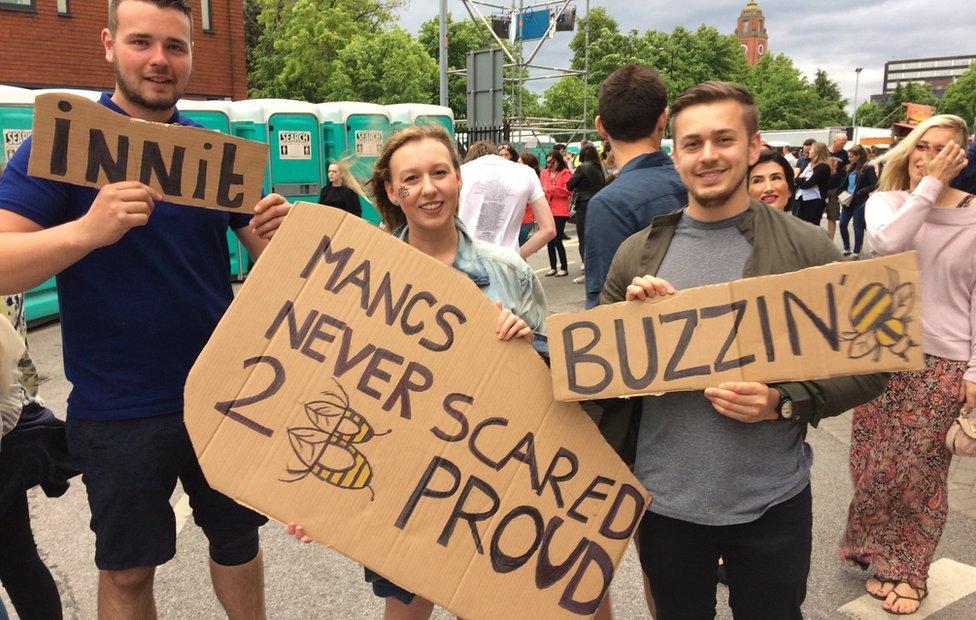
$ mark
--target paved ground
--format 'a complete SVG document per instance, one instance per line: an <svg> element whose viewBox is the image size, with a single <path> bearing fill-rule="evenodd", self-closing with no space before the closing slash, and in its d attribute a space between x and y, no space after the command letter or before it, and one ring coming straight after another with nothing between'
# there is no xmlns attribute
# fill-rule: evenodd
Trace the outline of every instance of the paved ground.
<svg viewBox="0 0 976 620"><path fill-rule="evenodd" d="M836 558L851 492L847 469L850 414L829 420L807 435L816 456L813 471L814 509L814 549L808 595L803 611L806 618L890 618L862 589L863 574L842 567ZM285 536L277 523L263 528L269 615L274 618L291 619L311 618L348 619L380 617L381 606L362 582L360 567L337 553L317 545L302 546ZM87 526L89 516L83 484L76 482L65 496L54 501L32 491L30 499L34 528L42 555L51 568L60 587L67 618L95 618L97 574L92 563L94 538ZM950 498L952 513L931 575L932 594L914 618L976 618L976 519L976 460L964 460L953 464ZM184 494L178 489L172 500L178 516L179 528L177 557L158 571L156 591L161 618L223 618L208 582L205 538L191 522ZM41 389L51 408L62 414L69 387L62 374L60 328L54 324L31 330L31 346L45 381ZM646 619L637 558L632 550L623 561L612 587L615 616L624 619ZM542 278L553 313L581 309L583 288L568 278ZM568 244L572 277L580 270L575 241ZM726 605L727 591L719 587L719 618L732 617ZM544 251L529 261L541 273L547 269ZM439 609L436 618L451 617Z"/></svg>

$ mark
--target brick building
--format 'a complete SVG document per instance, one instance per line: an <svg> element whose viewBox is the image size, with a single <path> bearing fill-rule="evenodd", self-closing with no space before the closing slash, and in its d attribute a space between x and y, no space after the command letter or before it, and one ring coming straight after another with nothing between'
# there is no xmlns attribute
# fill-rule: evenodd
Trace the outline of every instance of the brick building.
<svg viewBox="0 0 976 620"><path fill-rule="evenodd" d="M754 66L768 50L768 37L765 26L765 19L762 11L757 2L750 0L741 12L737 22L735 33L740 42L747 62L750 66Z"/></svg>
<svg viewBox="0 0 976 620"><path fill-rule="evenodd" d="M30 88L64 87L100 90L114 89L114 73L110 64L106 62L99 34L106 24L108 0L0 0L0 25L3 35L0 41L0 83ZM247 97L243 19L243 2L239 0L190 0L193 11L194 67L186 97L243 99Z"/></svg>

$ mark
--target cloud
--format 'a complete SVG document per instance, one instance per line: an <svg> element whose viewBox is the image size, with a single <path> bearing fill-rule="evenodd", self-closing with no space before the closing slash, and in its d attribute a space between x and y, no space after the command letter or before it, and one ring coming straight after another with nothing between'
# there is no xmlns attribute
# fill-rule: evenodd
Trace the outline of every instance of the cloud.
<svg viewBox="0 0 976 620"><path fill-rule="evenodd" d="M844 97L853 103L856 67L863 67L858 86L858 101L863 102L872 94L881 93L885 61L901 59L976 54L976 2L972 0L817 0L813 1L768 0L759 2L765 16L770 51L789 55L811 81L818 67L826 70L832 80L838 82ZM678 24L693 30L701 24L713 26L722 32L732 32L746 0L683 0L679 3L668 0L591 0L590 7L604 7L624 31L635 28L641 31L652 29L670 32ZM543 47L537 59L540 65L568 66L571 53L567 47L573 33L559 33ZM431 0L413 0L401 12L401 26L415 33L422 22L437 15L438 3ZM448 7L456 19L467 17L462 1L449 0ZM585 12L585 0L574 0L579 16ZM533 90L546 87L545 82L529 82ZM509 4L493 0L493 4ZM527 6L534 0L525 0Z"/></svg>

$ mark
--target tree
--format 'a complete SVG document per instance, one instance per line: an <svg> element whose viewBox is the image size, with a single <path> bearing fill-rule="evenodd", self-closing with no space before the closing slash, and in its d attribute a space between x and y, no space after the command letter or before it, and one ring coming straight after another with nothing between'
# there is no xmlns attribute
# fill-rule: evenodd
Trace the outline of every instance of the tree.
<svg viewBox="0 0 976 620"><path fill-rule="evenodd" d="M904 84L899 83L889 96L887 103L883 107L884 117L889 120L885 123L905 122L907 110L903 104L912 103L935 106L937 102L930 84L919 82L909 82Z"/></svg>
<svg viewBox="0 0 976 620"><path fill-rule="evenodd" d="M484 26L473 20L452 21L452 14L448 14L447 32L448 36L448 67L454 69L466 69L466 53L497 46L495 40ZM448 79L448 102L456 118L466 117L467 97L467 77L463 75L450 75ZM418 40L432 58L439 63L439 18L435 17L421 24Z"/></svg>
<svg viewBox="0 0 976 620"><path fill-rule="evenodd" d="M955 114L961 117L969 123L971 129L976 123L976 63L973 64L949 86L938 106L939 113Z"/></svg>
<svg viewBox="0 0 976 620"><path fill-rule="evenodd" d="M836 125L846 125L851 121L844 109L848 101L843 98L838 84L830 79L824 69L818 69L813 83L813 87L820 101L814 115L814 126L821 127Z"/></svg>
<svg viewBox="0 0 976 620"><path fill-rule="evenodd" d="M871 101L867 101L858 106L855 116L855 120L859 126L870 127L890 127L891 123L890 120L886 121L884 109L877 103Z"/></svg>
<svg viewBox="0 0 976 620"><path fill-rule="evenodd" d="M438 67L422 45L412 38L410 34L398 27L378 34L367 32L355 35L332 62L329 75L324 85L324 101L348 100L369 102L383 105L397 103L434 103L437 91Z"/></svg>
<svg viewBox="0 0 976 620"><path fill-rule="evenodd" d="M393 10L404 4L406 0L254 0L262 7L257 19L261 31L251 55L251 67L248 74L251 97L281 97L311 101L322 101L325 87L331 65L347 42L358 34L376 33L393 20Z"/></svg>
<svg viewBox="0 0 976 620"><path fill-rule="evenodd" d="M764 129L789 129L817 127L813 114L820 102L820 98L815 89L806 80L795 66L790 58L781 53L764 55L752 69L745 83L753 93L760 111L760 126Z"/></svg>

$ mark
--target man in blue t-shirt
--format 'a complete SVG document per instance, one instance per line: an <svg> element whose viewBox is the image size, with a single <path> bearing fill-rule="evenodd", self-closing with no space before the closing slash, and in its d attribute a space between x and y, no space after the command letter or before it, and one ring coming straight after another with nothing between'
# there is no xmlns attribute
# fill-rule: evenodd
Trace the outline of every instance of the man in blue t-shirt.
<svg viewBox="0 0 976 620"><path fill-rule="evenodd" d="M667 117L667 93L664 85L654 68L637 64L629 64L615 71L601 83L598 101L598 115L595 120L596 127L602 138L610 143L619 171L618 177L592 197L586 210L585 275L586 309L597 306L613 256L620 244L631 235L647 227L655 216L671 212L683 207L688 199L671 159L660 149Z"/></svg>
<svg viewBox="0 0 976 620"><path fill-rule="evenodd" d="M99 190L29 177L26 170L32 141L28 140L12 158L0 181L0 293L25 291L56 274L60 299L65 373L74 386L68 400L68 442L74 464L83 471L96 539L100 617L154 617L153 579L155 568L175 556L175 518L169 500L178 478L190 498L195 520L209 539L212 577L216 594L230 617L264 617L263 568L257 529L267 520L207 486L182 421L182 391L188 371L232 299L226 231L229 225L256 259L288 212L288 203L276 193L265 197L254 207L254 216L182 206L164 201L154 189L135 181L110 183ZM108 26L100 33L106 57L116 72L116 90L100 102L117 113L148 121L194 126L174 108L185 91L192 68L192 18L188 0L111 0Z"/></svg>

